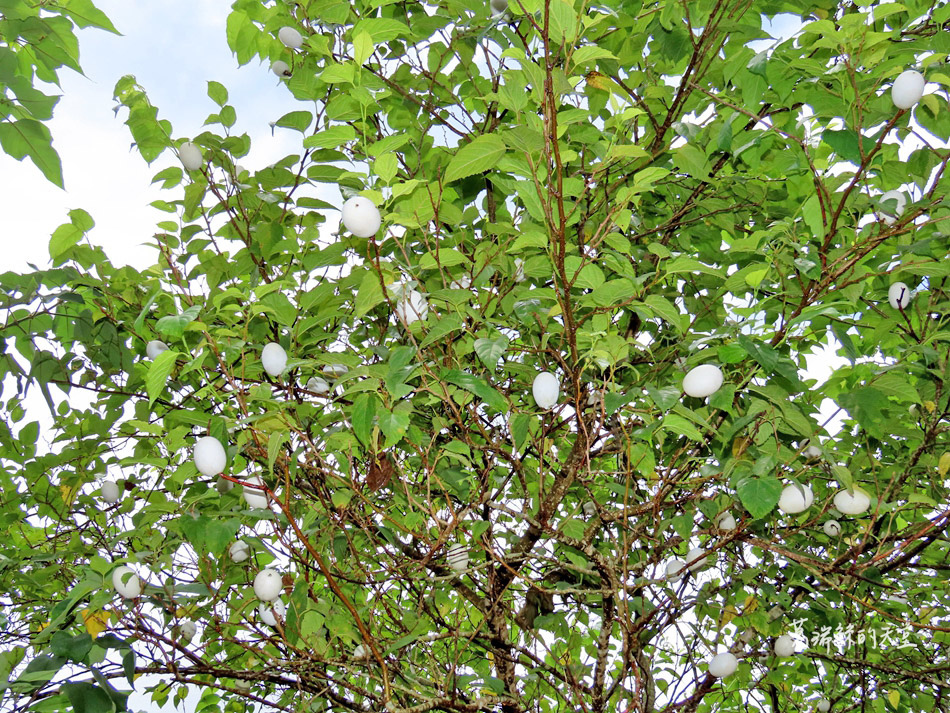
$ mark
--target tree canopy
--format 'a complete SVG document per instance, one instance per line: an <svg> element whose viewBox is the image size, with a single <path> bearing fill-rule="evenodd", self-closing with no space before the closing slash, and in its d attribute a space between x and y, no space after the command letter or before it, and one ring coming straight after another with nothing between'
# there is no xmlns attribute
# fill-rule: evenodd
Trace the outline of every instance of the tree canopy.
<svg viewBox="0 0 950 713"><path fill-rule="evenodd" d="M198 136L179 136L131 75L114 89L135 145L167 192L152 245L156 263L145 271L116 265L96 242L93 219L79 209L49 238L50 266L25 274L3 273L0 468L0 706L9 711L124 711L133 686L160 703L201 689L197 711L666 711L948 710L950 322L947 291L950 4L945 1L628 0L234 1L226 36L239 64L266 61L300 108L274 120L273 131L299 132L299 150L269 166L244 165L252 139L232 132L237 111L222 83L208 81L209 118ZM23 111L29 63L49 42L22 33L15 91ZM25 2L3 2L3 28L31 7Z"/></svg>

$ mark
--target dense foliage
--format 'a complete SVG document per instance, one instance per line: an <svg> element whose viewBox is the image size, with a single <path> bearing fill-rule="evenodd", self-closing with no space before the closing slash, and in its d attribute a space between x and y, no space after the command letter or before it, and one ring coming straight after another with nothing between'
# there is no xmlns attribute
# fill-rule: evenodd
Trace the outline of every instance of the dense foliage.
<svg viewBox="0 0 950 713"><path fill-rule="evenodd" d="M301 108L275 120L275 131L299 131L300 151L270 166L241 166L251 139L230 133L237 114L223 85L210 81L207 131L180 138L131 76L115 87L144 160L182 158L155 176L168 191L148 271L114 266L96 242L91 218L80 210L51 237L49 269L0 276L4 292L0 579L3 710L122 710L139 673L159 702L203 687L197 710L549 711L665 711L812 710L824 698L837 710L947 710L950 349L947 291L950 4L945 1L803 3L781 0L539 0L423 2L236 0L227 22L228 40L239 62L269 62ZM365 238L338 224L344 199L358 195L380 207L383 226ZM683 394L683 375L701 363L720 366L725 383L707 398ZM908 68L926 75L927 93L912 109L896 109L890 86ZM261 603L252 583L266 566L283 575L282 614ZM192 449L208 434L226 445L226 469L196 468ZM531 387L541 372L554 373L561 388L554 408L540 408ZM141 595L123 599L112 583L118 565L129 565L145 582ZM717 679L708 669L714 653L736 655L737 672ZM799 484L810 488L815 502L799 514L787 506ZM871 496L868 510L849 515L841 491ZM778 658L772 645L794 632L798 653ZM828 346L820 380L804 370ZM683 577L667 575L673 559L695 563Z"/></svg>

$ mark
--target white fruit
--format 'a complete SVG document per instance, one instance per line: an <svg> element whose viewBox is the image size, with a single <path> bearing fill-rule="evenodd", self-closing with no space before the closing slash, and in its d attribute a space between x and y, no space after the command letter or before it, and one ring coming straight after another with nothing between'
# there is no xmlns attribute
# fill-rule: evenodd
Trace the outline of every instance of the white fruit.
<svg viewBox="0 0 950 713"><path fill-rule="evenodd" d="M202 152L200 148L195 144L191 142L184 142L178 149L179 158L186 170L191 171L200 169L204 163Z"/></svg>
<svg viewBox="0 0 950 713"><path fill-rule="evenodd" d="M265 602L269 602L277 599L283 589L283 585L281 575L275 570L271 568L265 568L256 575L253 586L255 594L259 599Z"/></svg>
<svg viewBox="0 0 950 713"><path fill-rule="evenodd" d="M399 297L396 304L395 309L398 320L407 326L419 320L425 320L428 313L428 307L426 299L423 294L415 290L411 289L402 293Z"/></svg>
<svg viewBox="0 0 950 713"><path fill-rule="evenodd" d="M717 516L715 521L716 527L720 530L725 530L727 531L736 529L737 525L735 518L729 511L725 511Z"/></svg>
<svg viewBox="0 0 950 713"><path fill-rule="evenodd" d="M732 653L726 652L715 655L709 662L708 667L709 673L715 677L722 678L731 675L737 670L738 662L735 656Z"/></svg>
<svg viewBox="0 0 950 713"><path fill-rule="evenodd" d="M559 394L559 382L556 376L549 372L542 372L536 376L533 382L532 391L533 397L539 408L547 410L551 408L557 403Z"/></svg>
<svg viewBox="0 0 950 713"><path fill-rule="evenodd" d="M597 514L596 505L593 501L588 501L583 504L582 509L584 515L589 518L593 517Z"/></svg>
<svg viewBox="0 0 950 713"><path fill-rule="evenodd" d="M517 282L522 282L526 279L524 271L524 260L520 258L514 258L515 271L514 280Z"/></svg>
<svg viewBox="0 0 950 713"><path fill-rule="evenodd" d="M463 573L468 569L469 561L469 554L468 549L465 545L457 544L449 548L446 555L447 563L452 570L458 573Z"/></svg>
<svg viewBox="0 0 950 713"><path fill-rule="evenodd" d="M300 32L293 27L285 26L280 29L278 33L278 39L287 47L291 49L298 49L302 46L304 39Z"/></svg>
<svg viewBox="0 0 950 713"><path fill-rule="evenodd" d="M198 440L194 448L194 462L199 472L207 476L215 476L224 471L227 461L226 451L221 443L216 437L206 436Z"/></svg>
<svg viewBox="0 0 950 713"><path fill-rule="evenodd" d="M247 680L242 679L238 679L233 682L233 686L240 691L245 692L250 691L251 687L251 682Z"/></svg>
<svg viewBox="0 0 950 713"><path fill-rule="evenodd" d="M822 698L817 702L816 706L816 710L820 713L826 713L830 710L831 704L828 699Z"/></svg>
<svg viewBox="0 0 950 713"><path fill-rule="evenodd" d="M326 394L330 388L327 381L320 377L311 377L308 381L306 385L307 390L317 394Z"/></svg>
<svg viewBox="0 0 950 713"><path fill-rule="evenodd" d="M686 557L686 562L689 563L689 571L695 573L703 569L707 563L706 551L703 548L697 547L689 551Z"/></svg>
<svg viewBox="0 0 950 713"><path fill-rule="evenodd" d="M903 214L907 204L907 197L904 192L897 190L891 190L882 194L878 199L882 209L882 218L887 225L891 225L895 223L897 218ZM896 201L895 207L884 212L884 203L891 200Z"/></svg>
<svg viewBox="0 0 950 713"><path fill-rule="evenodd" d="M889 287L888 294L888 300L891 307L895 309L905 309L910 304L911 298L910 288L904 282L895 282Z"/></svg>
<svg viewBox="0 0 950 713"><path fill-rule="evenodd" d="M363 644L359 644L354 648L353 655L354 659L360 660L369 657L369 652Z"/></svg>
<svg viewBox="0 0 950 713"><path fill-rule="evenodd" d="M679 582L682 578L685 571L685 563L679 559L671 559L666 566L666 576L667 580L673 583Z"/></svg>
<svg viewBox="0 0 950 713"><path fill-rule="evenodd" d="M490 0L490 7L494 15L495 14L499 14L507 11L508 7L508 0Z"/></svg>
<svg viewBox="0 0 950 713"><path fill-rule="evenodd" d="M222 477L218 477L215 485L216 489L219 494L224 494L228 492L233 489L234 483L226 478Z"/></svg>
<svg viewBox="0 0 950 713"><path fill-rule="evenodd" d="M100 489L101 496L104 501L109 504L114 504L119 502L121 496L119 487L113 480L107 480L102 482Z"/></svg>
<svg viewBox="0 0 950 713"><path fill-rule="evenodd" d="M870 496L864 491L858 488L854 488L853 494L848 492L848 490L842 490L834 496L834 505L837 510L843 514L848 515L859 515L865 512L869 509L871 502Z"/></svg>
<svg viewBox="0 0 950 713"><path fill-rule="evenodd" d="M250 550L249 546L244 540L238 540L231 544L229 548L229 555L232 561L236 563L240 563L245 561L249 558Z"/></svg>
<svg viewBox="0 0 950 713"><path fill-rule="evenodd" d="M192 640L197 633L197 629L196 625L193 621L185 620L179 626L179 634L182 641L188 642Z"/></svg>
<svg viewBox="0 0 950 713"><path fill-rule="evenodd" d="M907 70L898 76L894 82L892 88L892 100L896 107L900 109L909 109L918 103L923 95L926 82L922 74L914 70Z"/></svg>
<svg viewBox="0 0 950 713"><path fill-rule="evenodd" d="M324 366L323 372L333 378L338 378L344 375L348 372L348 367L343 364L333 364Z"/></svg>
<svg viewBox="0 0 950 713"><path fill-rule="evenodd" d="M242 495L249 508L256 509L264 509L268 507L268 498L266 492L259 488L245 486L242 489ZM264 486L262 479L258 476L252 476L247 478L246 482L253 486Z"/></svg>
<svg viewBox="0 0 950 713"><path fill-rule="evenodd" d="M358 237L368 238L376 234L381 225L381 214L375 205L367 198L360 196L356 196L347 200L342 206L342 222L346 229Z"/></svg>
<svg viewBox="0 0 950 713"><path fill-rule="evenodd" d="M117 568L113 571L112 578L113 585L117 592L124 598L131 599L140 596L143 590L141 580L130 567L124 565Z"/></svg>
<svg viewBox="0 0 950 713"><path fill-rule="evenodd" d="M287 355L285 350L276 342L271 342L264 346L261 355L261 361L264 369L270 376L275 377L279 376L285 368L287 363Z"/></svg>
<svg viewBox="0 0 950 713"><path fill-rule="evenodd" d="M285 62L281 60L277 60L271 64L271 71L279 77L284 77L290 75L290 70L289 65Z"/></svg>
<svg viewBox="0 0 950 713"><path fill-rule="evenodd" d="M704 364L694 368L684 376L682 387L687 396L698 397L706 397L712 395L723 385L723 375L719 367L711 364Z"/></svg>
<svg viewBox="0 0 950 713"><path fill-rule="evenodd" d="M150 340L146 346L146 354L149 359L154 360L161 353L168 350L169 348L165 343L159 340Z"/></svg>
<svg viewBox="0 0 950 713"><path fill-rule="evenodd" d="M284 621L286 610L285 606L280 599L275 599L274 601L266 603L261 603L258 608L259 617L267 625L273 627L277 626L278 621Z"/></svg>
<svg viewBox="0 0 950 713"><path fill-rule="evenodd" d="M841 531L841 527L839 522L833 519L828 519L823 525L823 532L830 537L836 537L840 535Z"/></svg>
<svg viewBox="0 0 950 713"><path fill-rule="evenodd" d="M789 657L795 654L795 645L791 636L787 635L781 635L774 641L773 650L776 656L781 657Z"/></svg>
<svg viewBox="0 0 950 713"><path fill-rule="evenodd" d="M797 514L805 511L814 503L814 497L812 491L809 486L801 486L794 484L784 487L779 500L778 506L781 511L787 514Z"/></svg>
<svg viewBox="0 0 950 713"><path fill-rule="evenodd" d="M803 450L803 454L807 459L811 460L820 458L823 454L822 450L819 446L810 444Z"/></svg>

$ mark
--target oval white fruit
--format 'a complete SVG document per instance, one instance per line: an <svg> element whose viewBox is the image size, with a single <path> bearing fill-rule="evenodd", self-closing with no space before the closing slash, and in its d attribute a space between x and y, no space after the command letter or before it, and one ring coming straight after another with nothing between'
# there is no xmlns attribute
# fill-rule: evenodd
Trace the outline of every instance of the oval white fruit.
<svg viewBox="0 0 950 713"><path fill-rule="evenodd" d="M112 480L107 480L102 482L100 489L101 496L104 501L109 504L114 504L119 502L121 495L120 490L116 482Z"/></svg>
<svg viewBox="0 0 950 713"><path fill-rule="evenodd" d="M895 309L905 309L909 306L911 299L911 292L909 287L903 282L895 282L888 288L888 300L891 307Z"/></svg>
<svg viewBox="0 0 950 713"><path fill-rule="evenodd" d="M704 364L694 368L686 374L683 380L682 389L688 396L697 397L706 397L712 395L723 385L723 375L719 367L711 364Z"/></svg>
<svg viewBox="0 0 950 713"><path fill-rule="evenodd" d="M278 39L287 47L291 49L299 49L303 44L304 39L300 32L293 27L285 26L280 29L278 33Z"/></svg>
<svg viewBox="0 0 950 713"><path fill-rule="evenodd" d="M823 454L822 450L819 446L810 444L803 451L803 455L808 459L812 460L820 458Z"/></svg>
<svg viewBox="0 0 950 713"><path fill-rule="evenodd" d="M427 301L423 294L415 290L409 290L402 293L396 303L395 310L398 320L408 326L414 322L420 320L424 321L428 314L428 308Z"/></svg>
<svg viewBox="0 0 950 713"><path fill-rule="evenodd" d="M853 493L849 493L848 490L842 490L835 495L834 500L834 505L837 510L845 515L859 515L865 512L869 509L871 502L870 496L864 491L858 488L854 488Z"/></svg>
<svg viewBox="0 0 950 713"><path fill-rule="evenodd" d="M161 353L168 350L169 348L165 343L159 340L150 340L146 346L146 354L149 359L154 360Z"/></svg>
<svg viewBox="0 0 950 713"><path fill-rule="evenodd" d="M717 516L715 522L717 529L729 531L736 529L737 525L735 518L729 511L724 511Z"/></svg>
<svg viewBox="0 0 950 713"><path fill-rule="evenodd" d="M220 441L212 436L206 436L198 440L194 448L194 462L199 472L207 476L215 476L224 471L227 463L226 451Z"/></svg>
<svg viewBox="0 0 950 713"><path fill-rule="evenodd" d="M800 486L793 484L785 487L782 492L778 504L779 509L786 514L797 514L805 511L814 503L814 497L811 488L807 486Z"/></svg>
<svg viewBox="0 0 950 713"><path fill-rule="evenodd" d="M367 198L360 196L354 196L344 203L342 209L342 221L345 228L350 232L359 237L368 238L376 234L381 225L381 214L375 205Z"/></svg>
<svg viewBox="0 0 950 713"><path fill-rule="evenodd" d="M250 552L249 544L242 540L237 540L231 544L228 551L230 557L233 562L238 563L244 562L249 558Z"/></svg>
<svg viewBox="0 0 950 713"><path fill-rule="evenodd" d="M253 586L255 594L259 599L265 602L269 602L277 599L283 588L282 577L277 571L271 568L265 568L256 575Z"/></svg>
<svg viewBox="0 0 950 713"><path fill-rule="evenodd" d="M285 606L280 599L275 599L274 601L260 604L258 608L259 617L267 625L273 627L277 626L278 621L284 621L286 610Z"/></svg>
<svg viewBox="0 0 950 713"><path fill-rule="evenodd" d="M112 576L113 585L117 592L123 597L128 599L132 599L140 596L143 590L141 580L130 567L123 565L114 570Z"/></svg>
<svg viewBox="0 0 950 713"><path fill-rule="evenodd" d="M457 573L463 573L468 569L469 563L469 552L467 547L462 544L455 544L449 548L446 554L447 563L451 569Z"/></svg>
<svg viewBox="0 0 950 713"><path fill-rule="evenodd" d="M179 158L186 170L191 171L200 169L204 163L202 152L200 148L195 144L191 142L184 142L178 149Z"/></svg>
<svg viewBox="0 0 950 713"><path fill-rule="evenodd" d="M786 634L778 637L776 639L773 646L773 650L776 656L781 657L789 657L795 654L795 645L791 636Z"/></svg>
<svg viewBox="0 0 950 713"><path fill-rule="evenodd" d="M188 620L184 620L179 626L179 634L182 641L188 642L192 640L197 633L197 628L195 622Z"/></svg>
<svg viewBox="0 0 950 713"><path fill-rule="evenodd" d="M233 489L234 483L226 478L222 477L218 477L215 485L216 489L219 494L224 494L228 492Z"/></svg>
<svg viewBox="0 0 950 713"><path fill-rule="evenodd" d="M306 385L307 390L320 395L327 393L330 389L328 382L320 377L311 377L308 381Z"/></svg>
<svg viewBox="0 0 950 713"><path fill-rule="evenodd" d="M279 77L283 77L290 76L290 70L289 65L285 62L281 60L277 60L271 64L271 71Z"/></svg>
<svg viewBox="0 0 950 713"><path fill-rule="evenodd" d="M897 190L891 190L884 193L878 198L881 208L882 218L887 225L892 225L903 213L907 204L907 197L904 192ZM885 206L885 202L896 201L892 208L890 205Z"/></svg>
<svg viewBox="0 0 950 713"><path fill-rule="evenodd" d="M268 497L265 491L259 488L245 486L242 489L242 495L249 508L256 509L264 509L269 506ZM262 479L258 476L252 476L246 479L247 483L253 486L264 486Z"/></svg>
<svg viewBox="0 0 950 713"><path fill-rule="evenodd" d="M549 372L542 372L535 377L532 387L532 393L535 401L539 408L547 410L553 407L557 403L559 395L559 382L556 376Z"/></svg>
<svg viewBox="0 0 950 713"><path fill-rule="evenodd" d="M669 561L666 566L666 576L667 580L673 583L679 582L682 578L685 571L685 564L681 559L674 558Z"/></svg>
<svg viewBox="0 0 950 713"><path fill-rule="evenodd" d="M275 377L279 376L285 369L287 362L287 355L285 350L277 342L271 342L264 346L261 355L261 360L263 368L270 376Z"/></svg>
<svg viewBox="0 0 950 713"><path fill-rule="evenodd" d="M737 670L738 662L735 656L732 653L726 652L715 655L709 662L708 667L709 673L715 677L722 678L731 675Z"/></svg>
<svg viewBox="0 0 950 713"><path fill-rule="evenodd" d="M696 573L703 569L707 563L706 551L703 548L697 547L691 549L686 556L686 562L690 563L688 567L690 572Z"/></svg>
<svg viewBox="0 0 950 713"><path fill-rule="evenodd" d="M923 95L926 82L924 77L921 73L914 70L906 70L897 77L894 82L892 88L892 100L897 108L906 110L911 108L919 102Z"/></svg>
<svg viewBox="0 0 950 713"><path fill-rule="evenodd" d="M582 510L585 517L591 518L597 515L596 503L593 501L586 501L582 506Z"/></svg>
<svg viewBox="0 0 950 713"><path fill-rule="evenodd" d="M828 519L823 525L823 532L830 537L836 537L840 535L841 531L841 527L839 521L832 519Z"/></svg>
<svg viewBox="0 0 950 713"><path fill-rule="evenodd" d="M323 367L323 372L333 378L338 378L344 375L348 372L348 367L343 364L331 364Z"/></svg>
<svg viewBox="0 0 950 713"><path fill-rule="evenodd" d="M816 706L816 710L820 713L826 713L830 710L831 704L829 700L824 697L817 702Z"/></svg>

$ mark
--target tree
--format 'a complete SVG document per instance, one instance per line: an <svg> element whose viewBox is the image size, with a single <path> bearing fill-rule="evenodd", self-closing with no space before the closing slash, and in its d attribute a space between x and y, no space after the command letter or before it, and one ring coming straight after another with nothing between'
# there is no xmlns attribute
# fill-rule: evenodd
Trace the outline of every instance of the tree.
<svg viewBox="0 0 950 713"><path fill-rule="evenodd" d="M948 3L798 3L779 0L660 2L554 0L405 2L238 2L227 19L228 40L240 63L267 60L302 108L275 120L275 131L300 131L302 149L271 166L241 168L251 140L229 133L236 114L224 86L210 81L208 131L178 138L131 76L116 85L132 136L147 162L177 151L185 165L155 175L169 191L149 271L116 266L85 236L92 224L81 211L52 236L50 269L4 276L3 558L5 710L123 710L137 674L163 674L154 701L202 687L200 710L471 711L701 711L834 709L947 710L947 619L950 330L947 324ZM895 107L891 87L906 69L924 73L928 89L905 110ZM824 380L808 376L806 359L826 345L834 354ZM26 400L38 389L55 425L45 435ZM796 634L798 654L772 654L780 634ZM763 26L774 16L795 36L772 41ZM912 74L897 89L916 99Z"/></svg>

